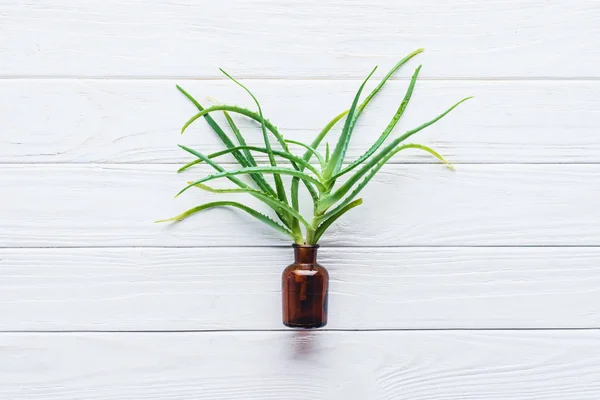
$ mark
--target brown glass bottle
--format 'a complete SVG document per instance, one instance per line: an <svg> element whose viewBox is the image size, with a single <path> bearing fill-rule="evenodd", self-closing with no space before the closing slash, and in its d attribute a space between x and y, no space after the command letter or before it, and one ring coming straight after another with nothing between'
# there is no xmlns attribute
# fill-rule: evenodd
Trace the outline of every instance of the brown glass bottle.
<svg viewBox="0 0 600 400"><path fill-rule="evenodd" d="M295 261L284 270L282 277L283 322L287 327L306 328L316 328L325 326L327 322L328 292L328 284L329 276L327 270L316 262L318 245L301 245L293 244Z"/></svg>

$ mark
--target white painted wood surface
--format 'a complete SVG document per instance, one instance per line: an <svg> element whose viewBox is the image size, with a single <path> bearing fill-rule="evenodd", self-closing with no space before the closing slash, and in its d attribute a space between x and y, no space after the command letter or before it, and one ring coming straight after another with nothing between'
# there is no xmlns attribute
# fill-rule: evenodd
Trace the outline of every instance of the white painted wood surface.
<svg viewBox="0 0 600 400"><path fill-rule="evenodd" d="M364 204L350 212L324 235L322 244L328 246L480 246L580 245L595 246L600 244L600 208L596 205L600 195L600 165L512 165L461 164L455 173L442 165L391 165L384 167L363 193ZM176 199L172 198L191 179L203 177L209 173L209 166L178 175L173 165L35 165L0 165L0 187L11 195L3 199L0 218L5 228L0 233L0 247L191 246L261 246L290 244L288 238L243 213L230 209L209 210L179 223L153 224L155 220L174 216L192 207L215 199L215 195L196 189L188 191ZM269 213L268 209L250 196L235 195L231 197ZM306 195L304 205L311 209L310 198Z"/></svg>
<svg viewBox="0 0 600 400"><path fill-rule="evenodd" d="M110 330L249 330L281 329L280 278L283 267L292 262L290 248L190 248L0 249L0 330ZM328 329L367 329L530 328L571 328L600 327L600 249L537 247L505 248L322 248L318 257L331 274Z"/></svg>
<svg viewBox="0 0 600 400"><path fill-rule="evenodd" d="M188 144L207 153L223 149L217 137L203 120L197 121L182 137L178 134L182 126L197 110L175 87L178 82L204 104L212 104L208 97L256 109L245 92L230 81L140 80L61 80L0 80L0 98L11 99L0 114L0 126L4 127L0 140L0 163L89 163L167 163L180 162L188 157L175 144ZM600 147L596 125L600 119L600 81L428 81L418 82L410 104L393 134L398 135L433 118L460 99L473 94L475 98L456 109L444 119L413 137L412 141L430 144L454 163L513 163L600 162ZM285 80L248 80L248 84L259 98L266 116L290 139L311 140L331 118L349 106L361 81ZM352 139L349 157L355 158L369 148L386 126L397 109L409 82L405 81L391 81L366 110ZM251 143L262 144L262 135L258 126L238 117L238 122ZM408 152L392 162L431 162L430 156ZM416 62L398 72L398 77L410 77ZM330 136L332 144L341 128L341 123ZM219 122L223 120L220 115L214 115Z"/></svg>
<svg viewBox="0 0 600 400"><path fill-rule="evenodd" d="M600 115L600 7L596 1L525 0L444 2L440 1L238 0L180 2L172 0L0 1L0 369L0 399L162 399L261 399L596 400L600 397L600 258L600 140L597 125ZM175 144L190 144L208 153L221 147L201 120L183 138L176 133L195 108L173 88L179 82L206 104L209 97L254 108L244 92L218 74L218 66L244 79L259 97L269 118L290 138L309 139L335 114L348 107L360 80L378 63L379 77L403 55L419 47L427 50L398 73L364 115L348 155L353 159L375 140L397 107L415 67L423 63L422 77L397 134L434 116L465 95L476 97L413 140L433 146L458 166L454 174L415 151L399 155L364 193L365 204L339 223L324 240L321 260L331 271L330 323L325 332L284 332L280 321L279 274L292 256L287 241L238 213L223 210L207 212L177 226L155 225L152 220L173 215L210 197L199 190L173 200L187 179L208 171L177 176L175 165L190 160ZM238 119L251 142L261 142L256 124Z"/></svg>
<svg viewBox="0 0 600 400"><path fill-rule="evenodd" d="M437 399L596 400L600 387L600 335L598 331L492 332L287 332L208 333L52 334L0 334L0 366L4 379L0 391L2 398L18 400L41 398L51 400L80 399L100 400L117 399L203 399L212 400L235 399L339 399L354 400Z"/></svg>
<svg viewBox="0 0 600 400"><path fill-rule="evenodd" d="M208 0L184 3L173 0L98 0L79 2L64 0L25 1L3 0L0 4L0 53L10 62L0 63L0 76L172 76L219 77L218 66L248 77L316 77L365 76L374 64L393 64L398 58L420 46L429 50L423 60L430 66L426 75L440 77L598 77L600 9L595 0L568 2L560 0L518 0L491 2L472 0L454 2L412 0L408 1L373 0L367 4L362 1L328 0L283 1L279 0L224 0L217 3Z"/></svg>

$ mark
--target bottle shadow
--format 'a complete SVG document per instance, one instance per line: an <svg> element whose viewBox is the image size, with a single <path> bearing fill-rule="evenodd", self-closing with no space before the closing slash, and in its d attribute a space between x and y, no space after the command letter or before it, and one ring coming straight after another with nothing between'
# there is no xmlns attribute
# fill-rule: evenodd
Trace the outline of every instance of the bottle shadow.
<svg viewBox="0 0 600 400"><path fill-rule="evenodd" d="M299 329L291 331L290 342L290 354L293 359L304 359L309 358L318 353L319 336L318 332L306 330Z"/></svg>

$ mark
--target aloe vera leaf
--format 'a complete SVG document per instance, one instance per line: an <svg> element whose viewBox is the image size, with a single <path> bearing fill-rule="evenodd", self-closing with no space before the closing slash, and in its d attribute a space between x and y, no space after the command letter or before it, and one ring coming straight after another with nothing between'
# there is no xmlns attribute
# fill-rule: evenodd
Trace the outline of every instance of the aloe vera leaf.
<svg viewBox="0 0 600 400"><path fill-rule="evenodd" d="M220 68L220 71L235 83L245 90L251 97L254 101L258 109L260 118L261 127L263 135L265 146L268 152L268 156L271 166L276 167L277 165L270 143L267 132L265 121L260 104L257 99L249 89L230 75L227 72ZM287 197L283 183L279 174L274 174L273 177L274 177L277 194L279 199L287 204Z"/></svg>
<svg viewBox="0 0 600 400"><path fill-rule="evenodd" d="M447 166L450 170L454 171L455 167L436 151L429 147L424 145L418 144L408 144L403 148L413 148L422 150L429 153L440 161Z"/></svg>
<svg viewBox="0 0 600 400"><path fill-rule="evenodd" d="M202 160L219 172L223 172L226 170L222 166L216 163L209 158L203 154L186 146L182 145L178 145L178 147ZM227 178L239 187L242 188L251 188L247 184L240 180L232 176Z"/></svg>
<svg viewBox="0 0 600 400"><path fill-rule="evenodd" d="M238 114L243 115L256 121L261 123L261 119L259 114L246 108L241 107L232 105L219 104L204 109L200 111L193 116L186 122L182 128L182 133L195 121L200 118L213 112L221 111L225 111L232 112ZM276 128L268 119L264 119L266 129L275 135L281 136Z"/></svg>
<svg viewBox="0 0 600 400"><path fill-rule="evenodd" d="M346 110L336 116L324 127L313 141L309 147L316 150L316 149L324 138L328 134L335 124L345 116L346 116L349 110ZM299 185L298 178L293 178L291 187L292 195L293 196L292 201L298 204L298 187ZM307 150L303 156L303 159L307 162L309 162L313 154L317 154L312 151L307 149ZM310 192L313 200L313 207L316 211L317 204L319 197L317 193Z"/></svg>
<svg viewBox="0 0 600 400"><path fill-rule="evenodd" d="M226 172L224 168L203 154L185 146L179 144L179 147L202 160L208 164L216 170L221 173ZM291 227L292 223L288 221L290 217L286 214L282 214L279 209L274 209L280 219L288 228ZM227 178L239 187L243 189L253 189L245 184L245 183L233 176L228 176ZM184 191L182 191L176 195L177 198L180 194Z"/></svg>
<svg viewBox="0 0 600 400"><path fill-rule="evenodd" d="M409 54L397 63L384 77L377 86L356 109L351 119L349 129L350 134L347 140L346 146L346 150L349 143L349 139L354 129L354 127L358 119L366 107L375 96L382 88L392 75L402 66L416 55L424 51L424 49L420 48ZM334 174L335 175L339 176L338 171L341 169L345 155L345 150L344 155L336 167ZM328 185L332 187L335 182L335 177L330 177Z"/></svg>
<svg viewBox="0 0 600 400"><path fill-rule="evenodd" d="M302 179L314 183L318 188L323 188L322 183L316 179L302 172L290 168L266 166L264 167L251 167L230 171L225 171L210 175L197 181L181 190L176 196L178 196L191 187L196 184L201 183L220 178L229 178L238 175L245 175L257 172L275 174L296 176Z"/></svg>
<svg viewBox="0 0 600 400"><path fill-rule="evenodd" d="M210 115L206 114L202 115L224 144L227 148L231 148L235 147L235 145L228 136L223 130ZM206 109L202 107L198 101L180 86L176 85L177 89L189 99L196 107L202 113ZM234 156L239 163L244 166L248 166L248 162L242 155L239 151L233 153ZM184 131L182 129L182 134Z"/></svg>
<svg viewBox="0 0 600 400"><path fill-rule="evenodd" d="M287 141L286 139L286 143L293 144L300 146L304 148L309 152L315 155L321 166L324 166L324 159L316 149L310 146L298 141L288 139ZM309 165L307 161L304 162Z"/></svg>
<svg viewBox="0 0 600 400"><path fill-rule="evenodd" d="M407 62L415 56L424 51L424 48L419 48L406 56L395 65L385 76L380 82L377 86L365 99L358 108L353 119L354 119L354 123L366 107L374 97L382 88L384 85L395 72Z"/></svg>
<svg viewBox="0 0 600 400"><path fill-rule="evenodd" d="M315 149L317 149L321 142L331 130L335 124L348 114L349 110L346 110L336 116L324 127L313 141L310 146ZM306 151L303 157L305 161L309 161L313 154L309 151Z"/></svg>
<svg viewBox="0 0 600 400"><path fill-rule="evenodd" d="M339 218L349 210L362 204L362 199L357 199L347 204L343 207L341 207L338 211L334 213L318 226L313 237L313 242L316 243L318 242L325 231Z"/></svg>
<svg viewBox="0 0 600 400"><path fill-rule="evenodd" d="M324 127L313 141L309 147L315 150L337 122L341 120L345 116L348 114L349 110L346 110L336 116ZM291 188L293 199L292 197L292 202L298 203L298 187L299 185L298 178L293 178ZM307 150L303 156L303 159L307 162L309 162L313 154L317 154L312 151L307 149ZM319 197L317 193L310 192L313 200L313 207L316 211L317 204Z"/></svg>
<svg viewBox="0 0 600 400"><path fill-rule="evenodd" d="M299 178L294 177L292 180L291 189L291 198L292 206L295 211L299 212ZM296 234L299 232L301 236L300 224L297 218L292 223L292 228L291 226L292 231ZM314 206L318 202L318 198L313 200Z"/></svg>
<svg viewBox="0 0 600 400"><path fill-rule="evenodd" d="M229 125L241 146L248 146L244 138L239 129L227 111L222 111ZM251 177L261 189L273 195L277 195L275 191L264 177L262 174L252 174ZM254 158L251 152L247 149L243 149L244 156L248 162L248 166L257 166L256 160Z"/></svg>
<svg viewBox="0 0 600 400"><path fill-rule="evenodd" d="M327 141L326 146L326 151L325 158L325 162L328 162L330 157L330 151L329 144Z"/></svg>
<svg viewBox="0 0 600 400"><path fill-rule="evenodd" d="M228 148L233 148L235 145L223 130L214 120L210 115L205 114L204 117L215 132L225 145ZM251 176L251 177L260 188L268 193L275 194L274 190L264 178L261 174L256 174ZM247 158L248 154L243 155L238 151L233 153L234 157L242 167L255 166L256 164L252 158ZM177 89L187 97L196 107L201 113L204 109L194 97L178 85L176 85ZM224 111L225 116L229 124L237 138L243 140L243 138L237 127L226 111Z"/></svg>
<svg viewBox="0 0 600 400"><path fill-rule="evenodd" d="M296 218L309 229L310 225L297 210L295 210L288 205L282 202L276 198L259 191L250 188L246 189L241 188L239 189L217 189L201 183L195 184L192 182L188 183L193 185L193 186L209 192L222 194L235 193L241 193L250 194L266 203L274 209L278 209L287 213L288 213Z"/></svg>
<svg viewBox="0 0 600 400"><path fill-rule="evenodd" d="M250 110L238 106L218 105L206 109L200 112L193 117L184 126L183 130L185 130L191 123L205 114L216 111L231 111L248 117L257 121L260 121L260 115ZM293 155L288 148L285 140L278 131L276 127L267 120L264 120L266 127L277 139L284 151L288 153L291 157ZM308 182L304 182L313 197L317 196L316 192L313 190L314 188L309 187ZM292 161L292 167L301 171L303 170ZM306 156L304 161L308 161Z"/></svg>
<svg viewBox="0 0 600 400"><path fill-rule="evenodd" d="M379 161L368 173L366 177L361 182L352 192L352 193L343 200L336 208L319 218L319 220L325 220L338 212L363 190L367 184L375 175L387 162L392 157L401 150L413 148L424 150L433 155L447 165L450 169L454 170L454 167L438 153L429 147L417 144L408 144L399 146L392 151L387 153L384 158Z"/></svg>
<svg viewBox="0 0 600 400"><path fill-rule="evenodd" d="M275 155L290 161L293 161L306 168L310 171L314 173L317 178L320 178L320 172L309 163L305 161L301 158L292 154L275 150L272 150ZM249 146L237 146L233 148L224 150L210 154L207 157L211 159L239 150L253 151L266 154L268 150L265 148L253 146ZM195 165L199 164L203 162L203 160L199 158L191 162L190 162L179 169L178 172L182 172Z"/></svg>
<svg viewBox="0 0 600 400"><path fill-rule="evenodd" d="M192 215L204 210L219 207L234 207L246 212L250 215L270 226L278 231L296 239L292 232L267 216L256 211L249 207L237 202L229 201L218 201L209 203L194 207L172 218L163 220L155 221L158 222L173 222L180 221L189 217Z"/></svg>
<svg viewBox="0 0 600 400"><path fill-rule="evenodd" d="M421 68L420 65L415 71L411 79L409 86L403 99L398 109L390 122L378 139L367 151L351 164L334 175L329 180L333 180L345 174L360 165L374 153L375 153L388 137L391 133L403 114L411 98L417 78Z"/></svg>
<svg viewBox="0 0 600 400"><path fill-rule="evenodd" d="M329 179L333 174L337 172L344 159L352 132L352 122L354 114L356 108L361 94L367 82L376 70L376 66L362 83L357 92L348 113L340 138L339 138L335 148L327 165L323 172L324 179Z"/></svg>
<svg viewBox="0 0 600 400"><path fill-rule="evenodd" d="M246 116L259 122L261 121L260 115L250 110L238 106L218 105L206 109L198 113L187 122L181 130L184 130L193 122L205 114L216 111L231 111ZM292 155L287 147L285 140L278 131L276 127L267 120L264 120L265 126L277 139L284 151L285 151ZM314 189L307 181L303 181L303 182L309 191L314 202L318 201L318 194ZM292 166L297 170L302 171L302 168L297 166L296 163L292 162ZM306 156L304 161L308 161Z"/></svg>
<svg viewBox="0 0 600 400"><path fill-rule="evenodd" d="M219 111L228 111L237 113L248 117L261 123L261 127L266 127L278 140L284 149L284 151L288 151L284 140L275 126L259 114L242 107L226 105L217 105L205 109L199 112L186 122L182 128L183 133L189 125L199 118L212 112ZM281 182L281 179L276 179L275 177L278 197L282 193L285 197L285 192L283 189L283 184L279 185L277 181ZM271 148L268 138L263 134L266 148ZM272 166L271 158L269 159Z"/></svg>
<svg viewBox="0 0 600 400"><path fill-rule="evenodd" d="M228 111L222 111L229 125L237 139L241 147L242 146L248 146L242 134L230 115ZM243 152L251 167L252 166L257 166L256 161L251 153L248 149L243 149Z"/></svg>
<svg viewBox="0 0 600 400"><path fill-rule="evenodd" d="M467 97L456 103L444 112L433 119L407 132L403 135L393 141L382 150L360 169L341 186L334 192L322 198L321 199L317 208L318 212L322 212L341 199L351 188L354 184L381 160L385 158L388 154L394 151L398 145L400 143L416 133L438 121L459 105L472 97Z"/></svg>

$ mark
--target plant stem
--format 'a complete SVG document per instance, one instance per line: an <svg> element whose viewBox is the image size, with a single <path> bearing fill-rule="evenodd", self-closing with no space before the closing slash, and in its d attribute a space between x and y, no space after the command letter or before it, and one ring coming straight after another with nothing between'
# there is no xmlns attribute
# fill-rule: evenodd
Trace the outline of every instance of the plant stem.
<svg viewBox="0 0 600 400"><path fill-rule="evenodd" d="M315 217L310 225L310 228L307 228L306 235L306 244L309 245L316 244L315 241L315 233L318 226L318 221Z"/></svg>

